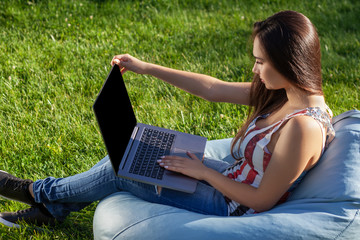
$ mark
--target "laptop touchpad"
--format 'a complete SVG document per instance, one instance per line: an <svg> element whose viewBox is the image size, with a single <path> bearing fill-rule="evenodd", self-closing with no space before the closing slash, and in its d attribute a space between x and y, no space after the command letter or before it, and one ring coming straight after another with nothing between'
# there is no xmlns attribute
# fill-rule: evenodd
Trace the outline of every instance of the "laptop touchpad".
<svg viewBox="0 0 360 240"><path fill-rule="evenodd" d="M188 151L180 148L174 148L171 154L171 155L175 155L177 156L189 158L189 156L185 153Z"/></svg>
<svg viewBox="0 0 360 240"><path fill-rule="evenodd" d="M191 158L185 153L188 152L195 154L199 160L202 160L203 158L203 153L201 153L197 151L185 150L186 149L177 148L175 147L172 152L171 155L174 155L187 158Z"/></svg>

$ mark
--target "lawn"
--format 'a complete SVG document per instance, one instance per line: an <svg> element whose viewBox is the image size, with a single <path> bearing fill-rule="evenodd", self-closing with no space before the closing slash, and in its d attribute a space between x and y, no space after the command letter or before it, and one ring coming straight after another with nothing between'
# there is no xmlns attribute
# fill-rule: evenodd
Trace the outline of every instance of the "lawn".
<svg viewBox="0 0 360 240"><path fill-rule="evenodd" d="M360 30L359 26L360 2L355 0L300 1L220 1L214 0L138 1L64 0L52 1L44 0L30 1L0 0L0 168L21 177L35 180L47 176L66 177L86 170L107 154L92 111L92 105L111 67L110 62L114 54L129 53L141 59L173 68L203 73L228 81L251 81L253 60L251 54L252 47L249 40L253 23L281 10L289 9L302 12L310 18L318 29L322 46L324 90L328 104L335 115L354 108L360 109ZM232 137L246 117L247 107L223 103L210 103L174 88L152 77L138 75L128 72L124 77L139 121L204 136L211 140ZM0 225L0 239L92 239L92 219L96 202L80 212L74 213L62 224L40 231L31 226L20 229L11 229ZM0 211L13 211L26 208L26 205L0 198Z"/></svg>

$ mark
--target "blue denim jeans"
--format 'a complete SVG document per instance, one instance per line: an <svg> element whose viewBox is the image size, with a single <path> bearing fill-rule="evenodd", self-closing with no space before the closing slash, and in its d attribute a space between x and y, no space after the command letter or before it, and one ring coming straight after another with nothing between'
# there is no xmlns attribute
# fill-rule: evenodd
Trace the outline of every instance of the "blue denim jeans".
<svg viewBox="0 0 360 240"><path fill-rule="evenodd" d="M43 203L52 215L57 219L62 220L71 212L80 210L95 201L100 200L113 193L120 191L127 191L142 199L150 202L168 205L204 214L224 216L228 215L227 203L221 193L205 182L199 181L195 193L191 194L181 192L163 188L160 194L157 194L156 189L153 185L146 184L122 178L115 176L112 166L107 156L88 171L72 176L64 178L59 178L49 177L45 179L34 181L33 188L36 202ZM220 172L230 165L229 163L217 160L205 159L204 164Z"/></svg>

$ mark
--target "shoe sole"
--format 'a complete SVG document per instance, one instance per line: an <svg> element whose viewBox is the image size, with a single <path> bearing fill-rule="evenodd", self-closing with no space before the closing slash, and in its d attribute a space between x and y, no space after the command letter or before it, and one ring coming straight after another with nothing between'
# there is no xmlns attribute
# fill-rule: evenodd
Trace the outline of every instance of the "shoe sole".
<svg viewBox="0 0 360 240"><path fill-rule="evenodd" d="M21 226L17 224L10 222L0 217L0 223L4 224L5 226L10 227L21 228Z"/></svg>

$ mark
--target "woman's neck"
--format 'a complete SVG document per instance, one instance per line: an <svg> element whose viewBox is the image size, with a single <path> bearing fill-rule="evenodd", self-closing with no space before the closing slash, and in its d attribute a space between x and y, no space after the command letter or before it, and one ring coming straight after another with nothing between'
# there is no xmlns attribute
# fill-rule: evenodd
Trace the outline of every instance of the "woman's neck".
<svg viewBox="0 0 360 240"><path fill-rule="evenodd" d="M309 107L316 107L325 108L326 105L325 102L324 96L320 95L316 95L307 93L297 88L291 88L286 90L288 101L286 105L290 108L293 108L294 110L301 109Z"/></svg>

